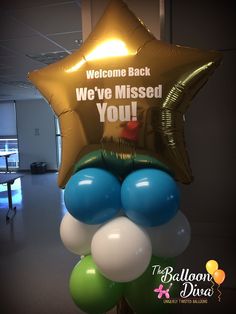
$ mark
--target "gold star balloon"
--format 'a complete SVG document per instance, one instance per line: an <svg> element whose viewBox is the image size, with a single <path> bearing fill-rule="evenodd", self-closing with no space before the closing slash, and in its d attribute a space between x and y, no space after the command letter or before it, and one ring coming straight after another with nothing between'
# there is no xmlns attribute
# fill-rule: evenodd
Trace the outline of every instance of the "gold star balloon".
<svg viewBox="0 0 236 314"><path fill-rule="evenodd" d="M118 168L126 167L131 170L134 164L136 168L148 165L154 167L162 166L172 172L176 180L186 183L191 182L192 176L184 139L184 115L192 99L204 84L220 62L221 56L218 52L195 49L168 44L155 38L144 25L128 8L121 0L115 0L110 2L99 22L79 50L60 61L30 73L29 78L47 100L59 119L62 138L62 161L58 178L59 186L64 187L74 170L75 165L83 160L85 166L99 163L108 165L117 161Z"/></svg>

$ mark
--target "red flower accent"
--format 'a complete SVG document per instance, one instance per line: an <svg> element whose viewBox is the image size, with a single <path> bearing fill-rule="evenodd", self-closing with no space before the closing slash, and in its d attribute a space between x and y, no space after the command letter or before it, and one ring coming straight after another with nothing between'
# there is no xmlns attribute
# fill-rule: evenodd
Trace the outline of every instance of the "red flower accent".
<svg viewBox="0 0 236 314"><path fill-rule="evenodd" d="M132 141L137 141L138 139L140 126L140 122L138 121L129 121L125 126L122 131L121 136L121 138L126 139Z"/></svg>

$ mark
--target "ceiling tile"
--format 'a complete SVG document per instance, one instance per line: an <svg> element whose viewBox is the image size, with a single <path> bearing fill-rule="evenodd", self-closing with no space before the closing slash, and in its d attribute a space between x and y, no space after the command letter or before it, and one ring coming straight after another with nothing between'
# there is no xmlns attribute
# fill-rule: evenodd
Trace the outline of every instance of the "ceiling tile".
<svg viewBox="0 0 236 314"><path fill-rule="evenodd" d="M1 0L0 8L7 10L24 9L29 8L33 8L41 6L48 6L58 4L67 2L70 3L74 1L56 0L39 0L35 1L29 0L10 0L12 1L6 0Z"/></svg>
<svg viewBox="0 0 236 314"><path fill-rule="evenodd" d="M0 100L12 100L27 99L42 98L42 97L38 91L33 87L30 88L18 87L0 83Z"/></svg>
<svg viewBox="0 0 236 314"><path fill-rule="evenodd" d="M15 56L15 54L10 51L9 50L5 48L0 46L0 57L4 57ZM1 45L1 41L0 43Z"/></svg>
<svg viewBox="0 0 236 314"><path fill-rule="evenodd" d="M72 50L77 49L80 47L82 40L82 32L80 31L76 32L68 33L64 34L50 35L48 37L57 43L69 50Z"/></svg>
<svg viewBox="0 0 236 314"><path fill-rule="evenodd" d="M18 20L23 22L27 25L31 26L34 29L44 34L52 34L57 33L77 31L81 31L81 12L79 6L75 3L69 2L71 3L65 3L53 6L45 7L38 7L37 10L30 8L31 9L18 10L12 11L14 15Z"/></svg>
<svg viewBox="0 0 236 314"><path fill-rule="evenodd" d="M36 61L34 61L24 56L19 56L16 58L4 58L0 57L0 80L6 80L10 79L15 80L27 80L28 72L34 70L34 69L38 69L44 66L43 64Z"/></svg>
<svg viewBox="0 0 236 314"><path fill-rule="evenodd" d="M19 59L19 56L0 56L0 64L7 66L12 66L10 67L14 66L14 67L22 61L20 57Z"/></svg>
<svg viewBox="0 0 236 314"><path fill-rule="evenodd" d="M23 24L10 17L6 15L0 14L0 41L2 40L6 40L19 38L26 37L34 36L35 34L33 31Z"/></svg>
<svg viewBox="0 0 236 314"><path fill-rule="evenodd" d="M10 67L5 66L7 67L0 67L0 76L4 76L5 77L7 75L13 75L17 74L17 70L16 69L9 66Z"/></svg>
<svg viewBox="0 0 236 314"><path fill-rule="evenodd" d="M1 42L1 46L9 49L16 53L21 54L41 53L46 52L50 52L64 50L60 47L59 47L55 44L44 38L40 36L35 36L30 38L14 39L16 40L3 41Z"/></svg>
<svg viewBox="0 0 236 314"><path fill-rule="evenodd" d="M31 59L25 55L35 55L44 53L65 52L67 50L76 50L79 46L74 40L80 41L81 37L81 21L80 0L71 1L61 0L39 0L35 1L29 0L1 0L0 3L0 99L17 99L38 98L40 95L35 88L30 86L27 78L28 72L46 66L42 63Z"/></svg>

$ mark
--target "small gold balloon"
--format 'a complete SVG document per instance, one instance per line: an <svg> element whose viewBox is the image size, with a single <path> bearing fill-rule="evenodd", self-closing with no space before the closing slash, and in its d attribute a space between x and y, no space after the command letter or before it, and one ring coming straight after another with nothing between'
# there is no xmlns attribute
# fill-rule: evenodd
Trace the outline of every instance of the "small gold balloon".
<svg viewBox="0 0 236 314"><path fill-rule="evenodd" d="M73 172L75 164L85 155L97 150L102 150L108 157L110 152L120 160L134 159L139 155L145 155L153 158L165 164L174 175L176 179L184 183L191 183L192 177L188 155L186 150L184 136L184 115L192 99L217 67L221 59L220 53L213 51L206 51L173 45L157 40L128 8L122 0L113 0L109 4L102 17L88 38L77 51L60 61L30 73L29 78L47 100L59 119L62 137L62 160L58 180L59 186L64 187Z"/></svg>
<svg viewBox="0 0 236 314"><path fill-rule="evenodd" d="M217 261L213 260L209 260L206 264L206 269L209 274L213 275L216 271L217 269L218 271L218 265Z"/></svg>
<svg viewBox="0 0 236 314"><path fill-rule="evenodd" d="M213 278L215 282L219 285L223 283L225 279L225 272L223 270L219 269L217 269L213 274Z"/></svg>

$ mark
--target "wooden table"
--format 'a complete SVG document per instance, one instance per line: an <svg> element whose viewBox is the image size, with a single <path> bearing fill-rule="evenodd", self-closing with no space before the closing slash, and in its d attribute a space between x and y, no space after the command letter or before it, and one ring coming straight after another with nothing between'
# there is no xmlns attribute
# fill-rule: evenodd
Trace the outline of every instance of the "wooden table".
<svg viewBox="0 0 236 314"><path fill-rule="evenodd" d="M22 174L12 173L0 173L0 184L7 184L8 202L8 210L6 216L6 220L8 223L10 219L14 218L14 217L16 213L16 206L13 206L12 201L12 195L11 186L14 182L17 179L23 176ZM11 218L10 214L13 210L13 215Z"/></svg>
<svg viewBox="0 0 236 314"><path fill-rule="evenodd" d="M8 158L12 155L17 153L16 152L12 152L8 151L9 152L0 152L0 157L4 157L5 158L6 168L6 172L9 172Z"/></svg>

